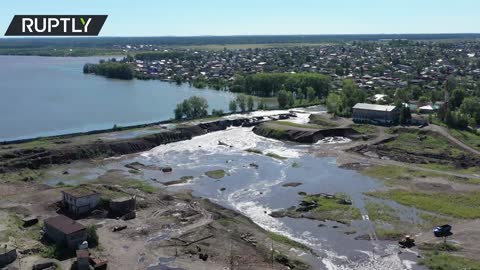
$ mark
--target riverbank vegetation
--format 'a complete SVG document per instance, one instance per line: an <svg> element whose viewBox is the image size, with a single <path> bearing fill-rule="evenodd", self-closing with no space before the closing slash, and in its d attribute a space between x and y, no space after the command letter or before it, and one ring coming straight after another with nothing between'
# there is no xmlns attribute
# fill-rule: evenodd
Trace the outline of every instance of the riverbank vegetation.
<svg viewBox="0 0 480 270"><path fill-rule="evenodd" d="M467 270L465 269L473 270L480 269L480 263L460 256L454 255L444 252L433 251L435 252L430 252L426 254L425 258L420 261L420 265L423 265L427 267L431 270Z"/></svg>
<svg viewBox="0 0 480 270"><path fill-rule="evenodd" d="M425 212L417 213L417 211L412 212L408 212L408 209L399 209L393 202L370 198L366 201L365 210L367 211L369 219L373 222L377 238L383 240L398 240L406 235L411 234L425 230L429 230L439 224L445 224L452 220L446 217Z"/></svg>
<svg viewBox="0 0 480 270"><path fill-rule="evenodd" d="M258 73L256 74L244 76L240 75L236 76L234 82L230 88L231 92L244 93L250 95L265 97L275 97L282 89L294 93L295 97L303 99L308 99L312 100L316 97L325 97L328 93L330 89L330 78L322 74L308 73Z"/></svg>
<svg viewBox="0 0 480 270"><path fill-rule="evenodd" d="M344 80L342 86L342 92L333 92L329 94L326 100L327 109L329 113L333 113L335 115L350 117L352 113L352 107L356 104L365 102L367 97L364 91L361 91L357 86L352 80Z"/></svg>
<svg viewBox="0 0 480 270"><path fill-rule="evenodd" d="M193 96L188 99L186 99L181 103L177 104L177 106L174 111L175 118L176 120L189 119L193 119L205 117L208 115L208 110L207 110L209 106L207 100L204 98L196 96ZM216 111L218 115L221 112Z"/></svg>
<svg viewBox="0 0 480 270"><path fill-rule="evenodd" d="M328 114L311 114L309 117L309 123L312 124L319 126L323 128L331 128L338 127L338 124L328 119Z"/></svg>
<svg viewBox="0 0 480 270"><path fill-rule="evenodd" d="M361 173L367 176L382 180L387 186L392 187L404 187L408 184L412 184L415 178L427 178L427 177L439 179L443 179L447 181L455 182L465 184L480 184L480 179L463 177L456 176L447 174L443 174L442 172L435 172L427 170L418 170L405 167L398 166L392 165L383 165L381 166L375 166L366 168L361 171Z"/></svg>
<svg viewBox="0 0 480 270"><path fill-rule="evenodd" d="M84 65L83 70L84 74L88 74L92 73L96 75L104 76L108 78L113 78L117 79L130 80L134 78L134 71L130 64L111 61L107 62L101 62L97 64L91 64L89 63Z"/></svg>
<svg viewBox="0 0 480 270"><path fill-rule="evenodd" d="M403 205L414 207L427 211L453 217L468 219L480 218L480 192L474 192L451 193L445 192L428 192L410 191L399 189L395 189L387 191L378 191L366 193L370 196L382 199L387 199L395 201Z"/></svg>

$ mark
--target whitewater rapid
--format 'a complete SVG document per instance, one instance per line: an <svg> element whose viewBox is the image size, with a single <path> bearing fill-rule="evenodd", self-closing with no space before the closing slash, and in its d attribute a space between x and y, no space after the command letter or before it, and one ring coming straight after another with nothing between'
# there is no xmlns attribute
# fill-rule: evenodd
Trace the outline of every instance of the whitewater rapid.
<svg viewBox="0 0 480 270"><path fill-rule="evenodd" d="M383 250L377 253L370 250L356 250L367 258L360 261L354 261L323 244L322 239L308 231L293 231L282 219L274 218L266 214L276 210L265 204L258 202L261 198L271 194L272 188L287 181L286 169L291 166L291 159L295 160L309 154L305 147L296 147L296 145L258 136L252 132L252 128L240 127L233 127L226 130L210 133L184 141L159 146L140 155L151 162L161 164L174 164L178 167L193 168L205 167L216 155L236 156L246 157L257 154L245 151L249 149L255 149L265 153L272 153L290 159L269 161L278 163L280 176L273 179L259 179L255 182L232 191L224 197L210 198L214 201L222 200L231 207L248 217L254 222L266 230L281 234L310 247L322 255L316 259L323 268L328 270L379 269L390 269L394 270L411 269L415 263L408 260L402 260L397 254L396 245L372 242L376 249ZM344 143L351 141L345 138L327 138L315 144L317 148L320 144ZM308 123L309 112L297 112L297 117L293 122L301 124ZM279 114L287 111L272 111L268 112L255 112L250 116L265 116ZM227 173L233 174L242 167L233 167ZM300 256L307 256L303 251L297 251ZM231 114L230 119L238 116Z"/></svg>

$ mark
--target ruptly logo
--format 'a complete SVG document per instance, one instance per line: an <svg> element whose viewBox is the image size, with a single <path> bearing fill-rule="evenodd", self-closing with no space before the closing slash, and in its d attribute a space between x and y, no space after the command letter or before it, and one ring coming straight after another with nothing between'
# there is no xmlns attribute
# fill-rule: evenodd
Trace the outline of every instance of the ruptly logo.
<svg viewBox="0 0 480 270"><path fill-rule="evenodd" d="M107 15L15 15L10 24L4 36L97 36L101 29L107 18Z"/></svg>

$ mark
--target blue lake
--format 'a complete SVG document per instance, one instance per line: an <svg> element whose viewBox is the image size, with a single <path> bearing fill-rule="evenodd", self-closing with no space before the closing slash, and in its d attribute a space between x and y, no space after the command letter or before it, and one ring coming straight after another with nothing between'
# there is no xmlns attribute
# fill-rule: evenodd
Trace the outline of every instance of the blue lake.
<svg viewBox="0 0 480 270"><path fill-rule="evenodd" d="M172 119L175 105L193 95L201 96L207 99L211 109L220 109L227 110L229 101L235 97L232 93L206 89L195 89L187 85L177 86L176 84L158 81L144 81L136 80L128 81L109 79L93 75L86 75L82 73L83 65L88 62L94 63L105 57L48 57L26 56L0 56L0 141L62 134L109 128L116 124L122 126Z"/></svg>

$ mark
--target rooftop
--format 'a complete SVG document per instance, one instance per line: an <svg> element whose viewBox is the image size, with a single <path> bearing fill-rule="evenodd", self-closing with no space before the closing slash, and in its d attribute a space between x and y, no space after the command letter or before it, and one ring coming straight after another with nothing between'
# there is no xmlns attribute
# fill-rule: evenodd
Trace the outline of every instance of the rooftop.
<svg viewBox="0 0 480 270"><path fill-rule="evenodd" d="M385 105L370 104L364 103L358 103L352 108L355 109L368 110L377 111L381 111L383 112L388 111L392 111L396 108L395 106Z"/></svg>
<svg viewBox="0 0 480 270"><path fill-rule="evenodd" d="M52 217L51 217L45 220L44 223L49 225L64 233L65 234L70 234L76 232L87 229L83 225L65 216L61 215L58 216Z"/></svg>
<svg viewBox="0 0 480 270"><path fill-rule="evenodd" d="M93 195L98 194L98 193L89 189L85 187L73 187L75 188L71 188L63 190L62 192L66 193L74 197L80 198L78 197L84 197Z"/></svg>
<svg viewBox="0 0 480 270"><path fill-rule="evenodd" d="M124 197L119 197L113 198L112 197L111 202L120 203L130 201L135 199L134 197L130 196L131 197L126 196Z"/></svg>

